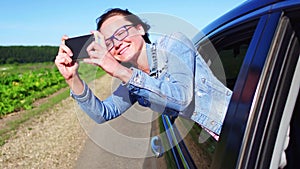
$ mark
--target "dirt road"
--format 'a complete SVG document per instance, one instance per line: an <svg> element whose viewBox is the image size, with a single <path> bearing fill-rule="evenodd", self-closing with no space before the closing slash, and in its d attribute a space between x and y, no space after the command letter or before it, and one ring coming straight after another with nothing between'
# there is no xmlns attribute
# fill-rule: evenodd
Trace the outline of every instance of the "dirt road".
<svg viewBox="0 0 300 169"><path fill-rule="evenodd" d="M6 144L0 148L0 168L5 169L47 168L73 168L74 165L87 137L77 120L76 115L72 110L74 105L72 99L68 98L47 112L44 113L40 116L22 124L14 136L10 138Z"/></svg>
<svg viewBox="0 0 300 169"><path fill-rule="evenodd" d="M123 151L118 151L105 150L100 147L95 136L90 138L87 136L91 134L86 126L82 126L77 117L76 106L72 98L69 97L40 116L25 123L21 126L14 136L10 138L6 144L0 148L0 169L6 169L47 168L60 168L64 169L77 168L126 168L125 166L132 168L143 168L144 162L144 158L137 158L125 157L121 155L115 155ZM97 90L101 91L102 97L106 97L110 92L111 78L106 75L95 81L91 85L97 86ZM132 127L132 134L138 132L142 132L145 137L149 139L151 127L150 123L146 123L136 127ZM127 117L123 118L123 125L130 117L130 113ZM144 145L137 146L137 148L142 147L148 151L148 147ZM123 126L119 126L117 130L121 130L127 128ZM116 140L105 139L109 142L116 141ZM150 115L146 118L153 118ZM126 125L133 125L129 123ZM124 150L126 157L126 150ZM94 129L98 130L99 128Z"/></svg>

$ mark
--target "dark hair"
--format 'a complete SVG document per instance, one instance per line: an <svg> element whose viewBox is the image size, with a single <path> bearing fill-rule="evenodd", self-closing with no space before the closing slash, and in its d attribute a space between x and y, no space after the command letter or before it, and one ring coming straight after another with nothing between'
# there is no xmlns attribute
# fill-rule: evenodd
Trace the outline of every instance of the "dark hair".
<svg viewBox="0 0 300 169"><path fill-rule="evenodd" d="M106 12L99 17L98 17L96 21L97 23L97 30L99 30L104 22L105 21L111 17L119 15L124 16L126 20L130 22L134 25L142 25L142 26L145 31L145 35L143 35L143 39L144 39L146 43L151 43L150 39L149 38L148 30L150 29L150 25L149 25L141 20L138 16L132 13L126 9L125 10L118 8L113 8L106 11Z"/></svg>

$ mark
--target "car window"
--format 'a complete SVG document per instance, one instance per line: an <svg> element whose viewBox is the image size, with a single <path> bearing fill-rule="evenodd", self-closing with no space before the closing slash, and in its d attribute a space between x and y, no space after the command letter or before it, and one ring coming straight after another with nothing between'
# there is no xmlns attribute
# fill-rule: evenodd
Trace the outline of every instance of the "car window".
<svg viewBox="0 0 300 169"><path fill-rule="evenodd" d="M197 46L198 51L210 67L213 72L217 78L225 84L232 90L234 89L234 86L251 40L258 22L257 19L249 22L242 24L228 30L217 33L214 36L208 37L198 43ZM197 168L209 168L215 151L216 145L219 142L214 138L204 129L200 126L195 123L189 132L189 134L185 137L184 141L194 161Z"/></svg>

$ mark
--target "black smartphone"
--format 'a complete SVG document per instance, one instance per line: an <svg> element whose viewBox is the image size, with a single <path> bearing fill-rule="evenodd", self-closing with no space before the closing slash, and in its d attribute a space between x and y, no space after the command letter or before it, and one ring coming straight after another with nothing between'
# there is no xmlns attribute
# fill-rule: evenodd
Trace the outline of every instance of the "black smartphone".
<svg viewBox="0 0 300 169"><path fill-rule="evenodd" d="M66 46L68 46L71 50L73 54L72 59L74 61L78 60L79 59L87 58L89 57L87 52L86 50L89 44L93 41L94 41L94 37L93 34L88 34L90 35L84 35L76 37L74 37L70 38L65 41Z"/></svg>

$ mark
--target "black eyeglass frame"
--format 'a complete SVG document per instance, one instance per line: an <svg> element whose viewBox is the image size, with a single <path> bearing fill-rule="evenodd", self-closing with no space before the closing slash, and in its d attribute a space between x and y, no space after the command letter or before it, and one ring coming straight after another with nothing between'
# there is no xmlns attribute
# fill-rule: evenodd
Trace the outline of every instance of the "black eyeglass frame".
<svg viewBox="0 0 300 169"><path fill-rule="evenodd" d="M129 33L129 29L135 26L134 24L128 24L130 25L125 25L117 29L113 34L113 35L106 39L105 38L105 43L107 47L108 52L109 51L113 48L115 44L114 43L114 39L119 40L117 41L121 41L124 40L127 36L128 38ZM119 30L123 29L126 31L123 33L126 33L126 35L120 39L115 36L121 31ZM107 45L107 41L111 42L112 45ZM128 27L130 28L127 28ZM110 46L112 47L109 47Z"/></svg>

